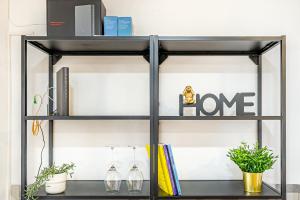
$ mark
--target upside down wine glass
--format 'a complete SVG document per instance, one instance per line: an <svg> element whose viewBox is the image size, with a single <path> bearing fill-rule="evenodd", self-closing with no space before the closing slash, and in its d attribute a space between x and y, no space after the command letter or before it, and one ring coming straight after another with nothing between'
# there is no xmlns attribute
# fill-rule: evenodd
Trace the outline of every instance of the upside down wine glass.
<svg viewBox="0 0 300 200"><path fill-rule="evenodd" d="M136 147L134 146L132 147L133 151L133 165L128 174L126 184L127 182L128 191L131 192L140 192L142 190L143 182L143 175L141 171L139 169L136 164L135 157L135 153Z"/></svg>
<svg viewBox="0 0 300 200"><path fill-rule="evenodd" d="M120 190L121 182L121 176L119 172L118 173L116 166L115 168L114 159L114 147L112 146L110 147L111 151L111 155L112 163L108 171L107 170L105 181L104 180L106 191L109 192L118 192Z"/></svg>

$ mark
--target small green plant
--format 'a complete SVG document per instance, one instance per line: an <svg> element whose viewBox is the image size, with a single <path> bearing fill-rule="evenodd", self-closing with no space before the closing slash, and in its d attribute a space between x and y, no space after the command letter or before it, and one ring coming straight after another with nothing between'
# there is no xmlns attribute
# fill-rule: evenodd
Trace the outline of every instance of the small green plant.
<svg viewBox="0 0 300 200"><path fill-rule="evenodd" d="M268 149L266 146L261 148L259 148L258 144L253 145L253 148L249 148L251 147L245 143L242 142L240 146L239 147L234 149L230 149L227 155L235 164L237 164L240 169L244 172L253 173L262 173L267 170L271 169L273 165L276 161L278 157L274 155L272 150Z"/></svg>
<svg viewBox="0 0 300 200"><path fill-rule="evenodd" d="M26 192L26 199L29 200L36 200L37 198L35 196L38 191L45 183L47 181L54 175L57 174L65 173L71 176L73 174L73 170L75 166L72 162L71 164L64 164L60 166L56 166L54 165L43 169L39 175L36 178L35 182L27 187Z"/></svg>

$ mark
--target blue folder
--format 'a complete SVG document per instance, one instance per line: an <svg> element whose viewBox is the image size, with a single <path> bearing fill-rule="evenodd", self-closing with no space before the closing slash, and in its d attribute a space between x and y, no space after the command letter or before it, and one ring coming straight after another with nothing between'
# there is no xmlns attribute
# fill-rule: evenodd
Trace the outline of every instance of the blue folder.
<svg viewBox="0 0 300 200"><path fill-rule="evenodd" d="M178 195L182 195L181 189L179 181L176 167L173 154L171 147L171 145L167 145L167 147L168 151L171 164L173 175L175 182Z"/></svg>
<svg viewBox="0 0 300 200"><path fill-rule="evenodd" d="M107 36L117 36L118 34L118 17L116 16L105 16L104 19L104 35Z"/></svg>
<svg viewBox="0 0 300 200"><path fill-rule="evenodd" d="M130 17L118 17L118 36L132 36L132 18Z"/></svg>

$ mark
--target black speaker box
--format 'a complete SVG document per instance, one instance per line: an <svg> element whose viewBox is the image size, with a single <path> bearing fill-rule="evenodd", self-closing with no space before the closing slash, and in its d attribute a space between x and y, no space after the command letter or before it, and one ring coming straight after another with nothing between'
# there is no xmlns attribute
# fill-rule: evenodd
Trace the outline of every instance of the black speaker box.
<svg viewBox="0 0 300 200"><path fill-rule="evenodd" d="M103 0L47 0L47 36L84 36L103 35L103 21L106 14L106 9L102 1Z"/></svg>

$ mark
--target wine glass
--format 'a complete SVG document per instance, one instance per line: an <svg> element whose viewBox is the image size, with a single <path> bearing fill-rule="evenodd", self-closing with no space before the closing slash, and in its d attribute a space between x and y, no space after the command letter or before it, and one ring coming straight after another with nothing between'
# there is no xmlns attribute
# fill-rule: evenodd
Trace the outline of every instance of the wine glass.
<svg viewBox="0 0 300 200"><path fill-rule="evenodd" d="M104 183L105 183L105 187L107 192L118 192L120 190L121 182L121 174L120 174L115 166L114 161L114 147L112 146L110 147L111 151L111 155L112 163L108 171L107 171Z"/></svg>
<svg viewBox="0 0 300 200"><path fill-rule="evenodd" d="M136 158L136 147L134 146L132 147L133 151L133 165L130 170L127 177L126 184L127 182L128 191L131 192L140 192L142 189L143 184L143 180L144 180L142 172L139 169L136 163L135 156Z"/></svg>

